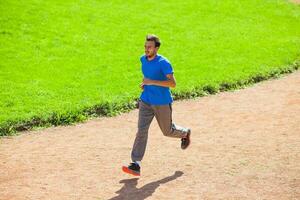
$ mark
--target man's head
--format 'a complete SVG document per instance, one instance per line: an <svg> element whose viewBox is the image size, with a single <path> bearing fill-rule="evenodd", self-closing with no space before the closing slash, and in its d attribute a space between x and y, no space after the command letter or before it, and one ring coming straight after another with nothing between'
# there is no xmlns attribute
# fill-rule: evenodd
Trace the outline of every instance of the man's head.
<svg viewBox="0 0 300 200"><path fill-rule="evenodd" d="M153 58L157 53L161 43L160 44L160 39L155 35L149 34L146 36L145 49L145 53L146 57L151 58Z"/></svg>

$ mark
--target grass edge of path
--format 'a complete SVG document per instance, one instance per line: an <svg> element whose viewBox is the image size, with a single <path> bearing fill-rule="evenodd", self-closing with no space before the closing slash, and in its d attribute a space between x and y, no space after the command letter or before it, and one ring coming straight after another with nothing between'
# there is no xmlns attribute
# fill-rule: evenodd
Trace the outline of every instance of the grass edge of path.
<svg viewBox="0 0 300 200"><path fill-rule="evenodd" d="M136 108L138 98L137 98L124 102L107 102L77 111L68 111L64 113L53 113L49 116L33 116L30 120L16 121L7 121L1 124L0 125L0 138L4 136L10 136L17 135L23 131L33 130L55 126L76 124L74 123L83 122L97 117L110 116L114 116L121 113L128 112ZM230 83L224 82L218 85L212 85L208 84L200 87L196 87L188 91L172 92L174 100L190 99L219 93L219 92L228 91L245 88L246 86L250 86L256 83L266 80L277 78L284 74L292 73L300 68L300 60L298 60L293 63L289 65L274 69L268 72L264 73L258 73L253 75L249 78Z"/></svg>

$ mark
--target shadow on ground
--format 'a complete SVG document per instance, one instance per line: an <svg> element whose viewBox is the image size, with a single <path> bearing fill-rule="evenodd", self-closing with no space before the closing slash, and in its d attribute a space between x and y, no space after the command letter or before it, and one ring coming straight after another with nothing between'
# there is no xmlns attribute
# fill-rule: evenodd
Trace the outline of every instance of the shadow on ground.
<svg viewBox="0 0 300 200"><path fill-rule="evenodd" d="M164 178L157 181L152 182L145 185L140 188L136 187L138 183L138 178L128 179L121 180L119 183L124 183L123 187L119 190L114 193L118 194L119 195L109 199L110 200L141 200L145 199L153 194L158 187L162 184L172 181L179 177L183 175L183 171L177 171L172 175Z"/></svg>

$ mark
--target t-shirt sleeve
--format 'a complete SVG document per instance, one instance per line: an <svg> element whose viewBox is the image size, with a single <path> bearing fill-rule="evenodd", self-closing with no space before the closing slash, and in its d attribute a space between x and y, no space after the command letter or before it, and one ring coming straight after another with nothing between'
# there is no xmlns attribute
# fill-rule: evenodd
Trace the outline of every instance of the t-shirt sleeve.
<svg viewBox="0 0 300 200"><path fill-rule="evenodd" d="M171 63L165 60L163 62L162 60L161 67L162 71L165 76L168 74L173 74L174 73L173 70Z"/></svg>

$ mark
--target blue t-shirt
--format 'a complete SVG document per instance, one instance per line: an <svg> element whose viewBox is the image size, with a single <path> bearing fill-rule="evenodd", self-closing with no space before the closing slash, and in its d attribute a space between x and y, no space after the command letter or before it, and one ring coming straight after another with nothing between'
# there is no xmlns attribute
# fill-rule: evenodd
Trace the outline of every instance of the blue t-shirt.
<svg viewBox="0 0 300 200"><path fill-rule="evenodd" d="M149 61L148 61L146 56L144 55L140 58L142 65L142 72L145 78L162 81L168 80L166 76L168 74L172 74L173 70L171 65L169 61L164 57L158 54L157 55L153 60ZM165 87L153 85L145 85L142 93L140 97L141 100L149 104L154 105L166 105L172 103L173 101L169 87Z"/></svg>

